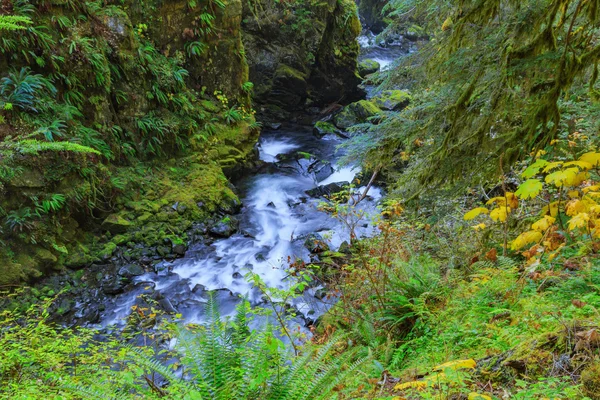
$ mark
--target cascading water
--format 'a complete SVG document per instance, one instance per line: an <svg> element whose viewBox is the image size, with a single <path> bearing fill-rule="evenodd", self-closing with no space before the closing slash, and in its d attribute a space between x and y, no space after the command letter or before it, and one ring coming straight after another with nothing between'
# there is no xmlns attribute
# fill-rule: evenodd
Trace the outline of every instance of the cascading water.
<svg viewBox="0 0 600 400"><path fill-rule="evenodd" d="M159 273L152 272L138 277L133 290L119 296L112 307L107 307L102 325L122 324L139 295L150 289L160 293L163 308L172 309L181 315L186 322L203 323L204 309L201 304L207 301L207 291L214 290L222 315L232 315L240 295L246 296L253 305L264 305L262 294L243 277L250 271L259 275L268 287L286 288L293 282L288 269L290 262L296 260L311 261L311 255L304 242L309 234L318 234L333 250L349 239L349 233L340 222L317 209L318 203L324 199L309 196L306 192L320 185L341 182L351 182L359 171L351 167L335 168L336 150L342 139L332 135L318 140L307 127L292 126L278 131L265 131L260 138L260 158L266 162L265 171L238 183L244 204L241 213L234 217L240 220L239 232L230 237L215 241L209 246L198 244L192 246L184 258L162 265ZM325 311L330 306L314 297L319 287L312 287L292 303L300 315L292 325L305 326ZM368 218L375 213L377 200L382 196L379 189L372 187L369 192L369 197L357 206L366 216L355 232L360 236L373 235L374 229ZM321 164L330 169L326 173L310 171Z"/></svg>
<svg viewBox="0 0 600 400"><path fill-rule="evenodd" d="M152 272L138 277L125 293L119 295L106 304L98 325L105 327L112 325L122 326L134 305L140 303L140 295L147 294L159 299L160 306L167 311L179 313L185 322L200 323L204 321L204 305L208 297L207 291L213 291L222 315L232 315L242 295L248 298L253 305L265 305L262 294L244 278L251 271L260 276L268 287L289 288L294 278L289 275L289 263L298 260L310 263L313 256L305 245L306 238L315 234L331 248L336 249L349 238L349 233L341 222L318 210L319 196L310 196L307 192L320 186L344 182L352 182L359 170L350 166L334 167L340 156L336 149L343 139L331 134L317 139L308 127L291 125L278 130L267 130L262 133L259 144L260 158L266 163L261 173L237 183L243 203L242 211L234 217L239 219L239 232L230 237L218 240L209 245L202 243L192 243L184 258L169 262L165 261ZM392 62L413 50L405 41L378 43L374 35L367 32L359 38L362 49L360 58L377 60L383 69L389 68ZM325 289L315 285L290 303L300 314L290 325L302 329L327 310L330 305L320 300ZM371 187L367 198L356 207L365 214L354 232L359 236L371 235L376 231L369 218L376 213L376 206L382 192L376 187ZM367 86L367 92L371 94L375 88Z"/></svg>

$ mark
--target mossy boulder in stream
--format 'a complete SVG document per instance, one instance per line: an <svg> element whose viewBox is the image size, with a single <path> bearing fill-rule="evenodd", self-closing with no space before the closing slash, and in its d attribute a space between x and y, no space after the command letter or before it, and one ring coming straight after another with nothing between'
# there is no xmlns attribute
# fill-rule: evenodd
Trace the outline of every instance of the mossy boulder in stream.
<svg viewBox="0 0 600 400"><path fill-rule="evenodd" d="M383 111L378 106L371 102L366 100L361 100L345 107L341 112L334 116L334 122L337 127L341 129L346 129L357 124L366 122L370 118L376 116Z"/></svg>
<svg viewBox="0 0 600 400"><path fill-rule="evenodd" d="M380 65L377 61L370 59L365 59L360 62L358 68L359 75L363 78L380 70Z"/></svg>
<svg viewBox="0 0 600 400"><path fill-rule="evenodd" d="M398 111L408 106L412 100L412 96L408 92L400 90L385 90L373 98L371 101L381 109L391 111Z"/></svg>

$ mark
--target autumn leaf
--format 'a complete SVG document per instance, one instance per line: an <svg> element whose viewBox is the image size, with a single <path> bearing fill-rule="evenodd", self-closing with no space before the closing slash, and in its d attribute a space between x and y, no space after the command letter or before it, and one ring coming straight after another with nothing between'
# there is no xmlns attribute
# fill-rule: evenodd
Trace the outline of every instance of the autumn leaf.
<svg viewBox="0 0 600 400"><path fill-rule="evenodd" d="M428 386L428 382L424 381L409 381L411 382L406 382L395 386L394 389L400 391L408 389L422 389Z"/></svg>
<svg viewBox="0 0 600 400"><path fill-rule="evenodd" d="M444 363L433 368L433 371L442 371L449 368L454 370L463 369L474 369L476 366L476 361L472 359L465 359L463 360L456 360Z"/></svg>
<svg viewBox="0 0 600 400"><path fill-rule="evenodd" d="M582 228L587 227L587 225L590 219L589 215L586 213L581 213L572 217L570 221L569 222L569 230L574 230L578 228Z"/></svg>
<svg viewBox="0 0 600 400"><path fill-rule="evenodd" d="M587 210L587 207L585 202L578 199L575 199L570 201L566 204L565 213L569 216L574 216L578 214Z"/></svg>
<svg viewBox="0 0 600 400"><path fill-rule="evenodd" d="M488 214L489 210L488 209L483 207L479 207L472 210L468 212L463 216L464 220L471 220L475 218L481 214Z"/></svg>
<svg viewBox="0 0 600 400"><path fill-rule="evenodd" d="M527 231L520 234L511 244L511 250L518 250L531 243L539 242L543 236L541 232L537 231Z"/></svg>
<svg viewBox="0 0 600 400"><path fill-rule="evenodd" d="M479 231L484 229L486 228L486 224L482 223L479 224L472 227L475 231Z"/></svg>
<svg viewBox="0 0 600 400"><path fill-rule="evenodd" d="M563 165L563 162L561 161L557 161L555 162L551 162L547 164L543 170L544 173L547 173L553 169Z"/></svg>
<svg viewBox="0 0 600 400"><path fill-rule="evenodd" d="M555 201L546 206L542 208L542 213L546 214L550 214L552 217L556 217L558 214L558 205L559 205L558 201Z"/></svg>
<svg viewBox="0 0 600 400"><path fill-rule="evenodd" d="M547 215L543 217L543 218L532 224L531 228L535 231L542 232L546 231L556 220L556 218Z"/></svg>
<svg viewBox="0 0 600 400"><path fill-rule="evenodd" d="M553 184L557 187L561 187L566 185L571 186L576 179L579 172L577 168L569 168L564 170L560 170L548 175L545 179L546 183Z"/></svg>
<svg viewBox="0 0 600 400"><path fill-rule="evenodd" d="M511 210L510 207L502 206L500 207L495 209L490 212L490 218L495 221L498 222L504 222L506 221Z"/></svg>
<svg viewBox="0 0 600 400"><path fill-rule="evenodd" d="M590 164L594 167L597 167L600 163L600 153L594 152L590 152L583 154L579 159L579 160Z"/></svg>
<svg viewBox="0 0 600 400"><path fill-rule="evenodd" d="M475 393L477 392L472 392L468 394L468 400L491 400L493 399L489 396L483 394Z"/></svg>
<svg viewBox="0 0 600 400"><path fill-rule="evenodd" d="M527 181L523 182L515 193L517 196L523 199L534 198L539 195L543 188L543 184L540 180L536 179L528 179Z"/></svg>
<svg viewBox="0 0 600 400"><path fill-rule="evenodd" d="M588 170L593 168L593 166L591 163L584 161L572 161L564 164L565 167L573 166L577 166L578 167L582 170Z"/></svg>

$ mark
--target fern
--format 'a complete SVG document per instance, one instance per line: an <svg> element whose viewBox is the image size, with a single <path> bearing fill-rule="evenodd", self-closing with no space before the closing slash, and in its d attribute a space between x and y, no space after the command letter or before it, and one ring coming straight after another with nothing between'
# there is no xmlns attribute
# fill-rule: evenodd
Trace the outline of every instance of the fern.
<svg viewBox="0 0 600 400"><path fill-rule="evenodd" d="M23 30L27 28L25 26L33 24L30 18L25 16L9 15L0 15L0 30L11 31Z"/></svg>

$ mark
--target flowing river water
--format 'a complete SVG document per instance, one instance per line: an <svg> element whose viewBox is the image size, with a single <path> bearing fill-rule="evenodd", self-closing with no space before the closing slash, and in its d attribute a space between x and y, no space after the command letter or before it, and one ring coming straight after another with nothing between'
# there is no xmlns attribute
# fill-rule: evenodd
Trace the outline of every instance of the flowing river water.
<svg viewBox="0 0 600 400"><path fill-rule="evenodd" d="M124 326L133 306L140 303L141 294L150 294L159 299L161 307L168 311L180 314L185 323L203 323L205 314L204 305L208 298L208 292L213 291L222 316L232 315L242 295L254 306L267 306L263 295L244 278L251 271L260 276L267 286L284 289L295 283L289 273L289 263L299 259L309 263L316 257L307 249L307 238L324 240L332 250L338 249L351 235L341 222L318 210L318 204L324 199L306 194L309 190L332 183L352 182L359 170L351 166L339 167L335 164L341 155L338 146L345 140L332 134L320 138L312 134L312 127L284 124L279 130L264 130L258 143L260 159L266 163L259 172L236 183L244 207L236 217L239 221L239 232L230 237L218 240L210 244L192 243L183 258L170 262L164 261L158 270L137 277L130 290L116 296L105 307L97 327ZM323 294L327 289L315 284L289 303L297 312L297 317L289 322L291 328L302 330L311 324L330 307L332 299L323 302ZM408 52L405 47L398 45L383 47L375 45L372 36L365 35L358 40L364 48L361 58L374 58L385 68L396 59ZM372 187L367 198L357 206L365 215L356 228L357 236L368 236L376 233L370 217L374 215L382 192L376 187Z"/></svg>

